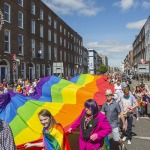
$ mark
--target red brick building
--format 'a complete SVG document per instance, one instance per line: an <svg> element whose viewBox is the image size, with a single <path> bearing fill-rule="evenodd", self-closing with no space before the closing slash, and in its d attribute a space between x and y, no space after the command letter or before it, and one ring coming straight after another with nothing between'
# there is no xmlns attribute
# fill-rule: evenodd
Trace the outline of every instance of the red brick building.
<svg viewBox="0 0 150 150"><path fill-rule="evenodd" d="M82 43L82 37L70 27L58 16L47 6L40 0L4 0L0 2L0 9L3 14L4 19L4 23L0 32L0 83L5 78L9 82L15 81L20 77L25 79L27 78L30 80L44 76L51 75L55 73L61 73L65 76L70 75L76 75L79 71L77 65L82 64ZM57 67L54 68L54 62Z"/></svg>

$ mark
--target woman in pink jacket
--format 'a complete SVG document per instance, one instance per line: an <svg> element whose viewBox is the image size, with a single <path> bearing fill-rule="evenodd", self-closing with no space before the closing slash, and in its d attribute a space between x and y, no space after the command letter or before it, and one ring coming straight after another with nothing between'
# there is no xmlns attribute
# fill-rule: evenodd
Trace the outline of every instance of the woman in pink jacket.
<svg viewBox="0 0 150 150"><path fill-rule="evenodd" d="M98 150L102 147L104 142L104 138L110 133L111 133L111 127L105 115L101 113L98 109L98 106L95 100L91 99L90 99L86 101L84 105L85 107L82 112L78 118L71 126L68 130L68 133L70 133L75 130L80 126L79 146L79 149L82 150Z"/></svg>

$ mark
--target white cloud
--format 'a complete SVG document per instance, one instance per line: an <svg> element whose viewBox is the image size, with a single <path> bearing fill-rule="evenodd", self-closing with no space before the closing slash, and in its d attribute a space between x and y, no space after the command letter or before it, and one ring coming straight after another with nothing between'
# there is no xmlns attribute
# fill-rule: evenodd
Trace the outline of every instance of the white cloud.
<svg viewBox="0 0 150 150"><path fill-rule="evenodd" d="M150 8L150 2L144 1L142 5L142 7L147 9Z"/></svg>
<svg viewBox="0 0 150 150"><path fill-rule="evenodd" d="M119 7L124 11L129 9L133 7L136 7L138 5L138 1L134 0L122 0L119 2L117 2L112 5Z"/></svg>
<svg viewBox="0 0 150 150"><path fill-rule="evenodd" d="M112 40L106 40L108 41L98 42L93 42L87 43L86 47L89 48L96 50L97 52L107 56L108 58L109 65L115 66L116 67L120 67L120 63L123 62L125 57L132 48L132 46L131 45L127 45L122 43L118 41Z"/></svg>
<svg viewBox="0 0 150 150"><path fill-rule="evenodd" d="M106 52L120 53L121 52L130 50L131 46L130 45L126 45L118 41L110 40L106 40L108 41L98 42L100 43L96 42L92 42L88 43L86 47L91 48L98 50L104 50Z"/></svg>
<svg viewBox="0 0 150 150"><path fill-rule="evenodd" d="M141 29L145 23L147 19L143 19L145 20L135 21L137 22L132 22L127 24L126 27L130 29Z"/></svg>
<svg viewBox="0 0 150 150"><path fill-rule="evenodd" d="M42 0L45 4L51 8L54 12L64 14L70 14L77 13L79 15L84 15L91 16L95 15L99 12L104 10L103 8L99 8L95 5L94 1L90 0Z"/></svg>

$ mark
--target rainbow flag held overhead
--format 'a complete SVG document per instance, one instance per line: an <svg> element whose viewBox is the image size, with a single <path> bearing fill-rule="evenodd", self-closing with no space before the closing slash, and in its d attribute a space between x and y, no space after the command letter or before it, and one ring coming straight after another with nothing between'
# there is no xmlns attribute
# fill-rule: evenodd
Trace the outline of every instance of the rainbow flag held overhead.
<svg viewBox="0 0 150 150"><path fill-rule="evenodd" d="M38 84L34 93L29 97L18 93L14 93L10 90L7 94L0 95L0 119L5 120L11 127L17 148L22 148L25 143L30 142L40 141L42 137L41 133L43 128L39 121L38 117L38 113L43 109L48 109L53 115L57 122L61 123L66 132L69 127L77 118L80 114L84 106L84 103L86 100L91 98L97 101L98 105L102 105L106 101L105 92L106 89L110 89L114 90L113 85L109 85L106 80L106 77L102 76L86 74L76 76L69 81L55 76L50 76L42 78Z"/></svg>

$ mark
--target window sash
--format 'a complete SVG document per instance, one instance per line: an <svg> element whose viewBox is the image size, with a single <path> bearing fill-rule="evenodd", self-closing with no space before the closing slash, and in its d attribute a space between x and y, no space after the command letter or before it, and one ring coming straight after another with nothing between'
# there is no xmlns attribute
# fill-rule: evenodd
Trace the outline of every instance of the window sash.
<svg viewBox="0 0 150 150"><path fill-rule="evenodd" d="M9 30L5 30L4 33L4 51L6 52L10 52L10 31Z"/></svg>
<svg viewBox="0 0 150 150"><path fill-rule="evenodd" d="M5 21L10 22L10 5L9 5L5 3L4 6L4 17Z"/></svg>
<svg viewBox="0 0 150 150"><path fill-rule="evenodd" d="M22 12L18 12L18 27L23 28L23 13Z"/></svg>
<svg viewBox="0 0 150 150"><path fill-rule="evenodd" d="M18 50L20 55L23 55L23 35L18 35Z"/></svg>

